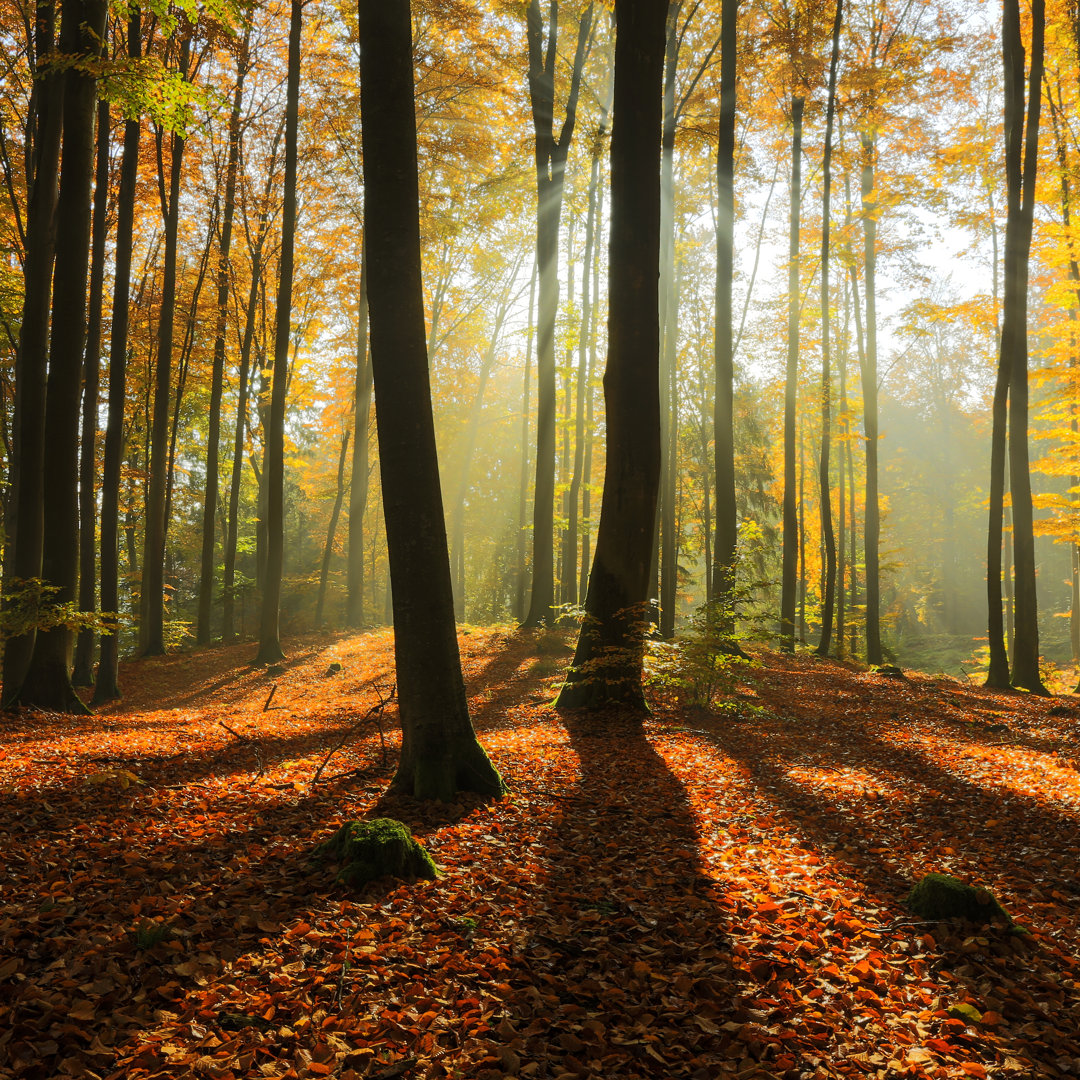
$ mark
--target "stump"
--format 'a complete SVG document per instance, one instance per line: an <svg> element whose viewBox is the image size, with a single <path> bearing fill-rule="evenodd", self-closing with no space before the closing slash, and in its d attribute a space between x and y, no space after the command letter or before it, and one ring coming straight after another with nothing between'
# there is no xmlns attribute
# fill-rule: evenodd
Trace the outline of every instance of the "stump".
<svg viewBox="0 0 1080 1080"><path fill-rule="evenodd" d="M414 838L405 823L389 818L378 818L372 820L347 822L330 838L315 849L314 856L341 864L337 879L341 883L357 886L387 876L413 881L419 878L434 879L440 875L438 869L428 853Z"/></svg>
<svg viewBox="0 0 1080 1080"><path fill-rule="evenodd" d="M988 889L967 884L946 874L931 873L922 878L910 891L906 903L915 913L925 919L936 920L958 917L977 923L986 924L996 918L1012 924L1011 918Z"/></svg>

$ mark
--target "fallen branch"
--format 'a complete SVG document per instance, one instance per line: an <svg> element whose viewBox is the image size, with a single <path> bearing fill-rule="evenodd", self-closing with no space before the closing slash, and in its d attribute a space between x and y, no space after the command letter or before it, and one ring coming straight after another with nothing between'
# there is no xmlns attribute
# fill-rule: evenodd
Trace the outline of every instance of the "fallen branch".
<svg viewBox="0 0 1080 1080"><path fill-rule="evenodd" d="M345 746L356 732L369 723L374 723L379 731L382 754L382 765L385 769L388 762L385 735L382 723L382 715L386 706L395 700L396 692L396 684L390 686L387 696L383 696L381 687L377 685L373 687L380 700L375 705L371 706L365 715L349 727L339 741L328 753L313 775L312 783L318 783L331 758Z"/></svg>
<svg viewBox="0 0 1080 1080"><path fill-rule="evenodd" d="M274 709L284 708L281 706L271 706L271 702L276 692L278 684L275 683L272 687L266 700L263 707L263 712L269 711L273 708Z"/></svg>
<svg viewBox="0 0 1080 1080"><path fill-rule="evenodd" d="M254 751L258 768L256 779L262 777L265 773L265 764L260 743L256 740L239 732L223 721L219 720L219 725L238 740L239 742L249 744Z"/></svg>

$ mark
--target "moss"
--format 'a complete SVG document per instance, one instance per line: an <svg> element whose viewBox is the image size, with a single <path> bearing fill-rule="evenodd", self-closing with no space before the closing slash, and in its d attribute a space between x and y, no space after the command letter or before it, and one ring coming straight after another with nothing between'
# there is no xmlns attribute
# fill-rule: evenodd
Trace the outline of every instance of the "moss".
<svg viewBox="0 0 1080 1080"><path fill-rule="evenodd" d="M911 890L906 901L909 908L923 918L935 920L957 917L984 924L996 918L1003 920L1011 925L1012 920L990 891L984 888L970 885L948 875L932 873L922 878Z"/></svg>
<svg viewBox="0 0 1080 1080"><path fill-rule="evenodd" d="M428 853L413 837L405 824L389 817L371 820L346 822L330 839L316 847L314 857L333 861L341 865L337 880L347 885L361 885L385 876L414 880L418 878L435 879L440 875L438 869Z"/></svg>

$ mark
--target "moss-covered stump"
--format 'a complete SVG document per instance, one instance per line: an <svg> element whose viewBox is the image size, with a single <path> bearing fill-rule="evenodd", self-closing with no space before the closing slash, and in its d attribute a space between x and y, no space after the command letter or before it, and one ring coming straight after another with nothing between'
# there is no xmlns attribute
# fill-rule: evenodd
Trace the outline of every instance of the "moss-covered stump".
<svg viewBox="0 0 1080 1080"><path fill-rule="evenodd" d="M339 863L338 880L344 884L358 886L385 876L409 880L438 878L438 868L422 845L414 839L409 829L404 823L392 818L378 818L372 820L347 822L330 838L316 848L313 854L317 858Z"/></svg>
<svg viewBox="0 0 1080 1080"><path fill-rule="evenodd" d="M952 918L962 918L972 922L986 924L995 919L1000 919L1012 925L1011 918L988 889L970 885L948 875L931 872L914 885L907 898L907 906L922 918L933 920Z"/></svg>

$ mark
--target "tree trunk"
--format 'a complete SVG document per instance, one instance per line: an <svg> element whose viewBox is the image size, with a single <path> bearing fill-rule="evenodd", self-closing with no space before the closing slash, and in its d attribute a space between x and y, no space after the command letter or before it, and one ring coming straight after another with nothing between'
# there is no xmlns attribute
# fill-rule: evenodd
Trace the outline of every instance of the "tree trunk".
<svg viewBox="0 0 1080 1080"><path fill-rule="evenodd" d="M217 508L219 499L219 450L231 273L230 256L240 149L240 128L243 87L248 68L249 23L241 46L237 66L237 77L229 123L226 177L218 257L215 335L208 423L206 474L203 505L200 576L196 636L197 644L207 644L211 639L211 612L214 589L214 564Z"/></svg>
<svg viewBox="0 0 1080 1080"><path fill-rule="evenodd" d="M677 298L675 286L675 219L674 150L676 127L675 93L679 46L678 19L683 0L674 0L669 7L668 13L663 94L663 117L661 171L661 237L660 292L661 342L660 365L661 464L660 509L660 554L659 631L664 639L674 638L677 576L677 550L675 500L677 481L677 444L678 426L675 399L677 351Z"/></svg>
<svg viewBox="0 0 1080 1080"><path fill-rule="evenodd" d="M865 328L866 337L864 362L861 366L863 398L866 472L864 527L864 549L866 604L866 661L874 666L882 662L880 623L879 547L880 527L878 484L878 423L876 285L876 223L878 208L873 201L876 135L867 131L861 138L863 158L861 189L863 216L866 323Z"/></svg>
<svg viewBox="0 0 1080 1080"><path fill-rule="evenodd" d="M596 551L586 601L586 613L571 668L557 702L558 708L600 708L617 704L635 711L646 710L641 675L653 531L660 472L659 333L660 177L663 78L667 0L616 0L616 43L613 135L611 147L612 189L609 288L608 364L604 380L608 442L605 477Z"/></svg>
<svg viewBox="0 0 1080 1080"><path fill-rule="evenodd" d="M79 557L78 452L80 389L86 342L87 278L91 236L91 192L95 155L96 76L92 72L104 34L107 6L103 0L69 0L61 33L61 51L82 61L65 70L63 105L63 151L56 216L56 263L53 286L52 330L46 391L43 496L42 580L57 590L47 603L66 604L76 602ZM60 625L37 632L31 659L18 694L20 704L60 712L87 713L70 680L74 635L70 626Z"/></svg>
<svg viewBox="0 0 1080 1080"><path fill-rule="evenodd" d="M361 251L361 278L359 292L355 383L354 388L354 430L349 503L346 626L359 630L364 624L364 517L368 495L368 461L369 457L368 434L372 395L372 372L368 342L368 274L365 249Z"/></svg>
<svg viewBox="0 0 1080 1080"><path fill-rule="evenodd" d="M819 469L820 519L825 557L825 576L822 615L822 632L816 652L821 657L829 656L832 639L837 572L836 539L833 528L830 481L831 420L831 343L830 282L829 277L832 143L835 111L837 74L843 6L843 0L837 0L832 33L832 45L829 69L823 168L821 268L821 335L822 369L821 407L822 427Z"/></svg>
<svg viewBox="0 0 1080 1080"><path fill-rule="evenodd" d="M54 48L56 9L53 0L44 0L35 10L35 50L41 75L35 82L35 135L29 155L24 295L17 357L13 427L15 456L12 475L15 516L14 535L9 564L4 567L7 589L34 588L32 582L41 577L44 503L42 476L45 447L46 376L48 368L49 321L56 236L54 228L63 113L64 79L60 68L50 63ZM35 634L32 626L26 633L7 639L4 649L3 700L6 705L20 689L33 650Z"/></svg>
<svg viewBox="0 0 1080 1080"><path fill-rule="evenodd" d="M337 472L336 493L328 528L326 541L321 562L319 586L315 614L315 629L322 628L329 569L333 551L333 545L345 493L345 468L351 431L347 430L343 433Z"/></svg>
<svg viewBox="0 0 1080 1080"><path fill-rule="evenodd" d="M534 335L533 330L534 318L535 291L537 276L537 268L535 263L530 283L525 366L523 377L521 444L521 470L519 484L519 501L517 558L516 617L520 622L526 618L525 601L525 590L527 577L526 554L526 524L528 485L530 411L530 377Z"/></svg>
<svg viewBox="0 0 1080 1080"><path fill-rule="evenodd" d="M527 11L530 97L534 129L537 197L537 256L539 283L537 342L537 379L538 413L536 475L534 491L532 591L529 611L523 625L530 627L554 623L555 592L554 513L556 422L555 331L559 296L558 247L566 159L574 129L581 76L592 24L593 6L591 2L580 19L577 46L563 123L557 140L554 134L555 71L557 56L558 0L551 0L545 49L540 0L529 0Z"/></svg>
<svg viewBox="0 0 1080 1080"><path fill-rule="evenodd" d="M164 629L164 570L167 523L165 506L168 466L169 413L176 295L176 270L181 174L185 140L183 134L173 133L168 197L162 201L165 224L165 243L163 277L154 383L154 398L149 467L149 489L146 507L141 596L140 649L143 655L159 655L165 652ZM180 49L179 74L186 78L191 36L186 31Z"/></svg>
<svg viewBox="0 0 1080 1080"><path fill-rule="evenodd" d="M304 0L291 0L288 54L282 224L270 407L265 431L266 529L266 562L260 611L260 644L255 663L272 664L284 659L279 630L279 610L284 561L284 434L289 357L297 202L296 191L297 168L301 31Z"/></svg>
<svg viewBox="0 0 1080 1080"><path fill-rule="evenodd" d="M141 124L138 119L128 119L125 124L117 208L116 239L114 257L115 266L110 345L108 399L102 483L100 589L101 611L119 617L119 503L124 423L134 208L136 195ZM118 633L102 634L93 702L99 704L119 697L118 670ZM128 56L135 61L141 50L141 11L135 6L128 18Z"/></svg>
<svg viewBox="0 0 1080 1080"><path fill-rule="evenodd" d="M1012 506L1015 573L1015 640L1012 659L1012 683L1035 693L1046 694L1039 670L1035 553L1028 449L1027 292L1038 152L1038 135L1042 90L1045 8L1043 0L1033 0L1031 51L1026 124L1024 104L1024 58L1018 0L1005 0L1002 33L1005 97L1005 152L1008 200L1005 248L1005 285L1000 366L1008 369L1008 453Z"/></svg>
<svg viewBox="0 0 1080 1080"><path fill-rule="evenodd" d="M794 652L799 536L797 513L796 472L796 403L798 384L800 251L801 148L804 99L794 94L791 99L792 152L789 237L788 292L788 340L784 419L783 553L780 625L780 645L785 652Z"/></svg>
<svg viewBox="0 0 1080 1080"><path fill-rule="evenodd" d="M402 731L401 759L391 789L423 799L450 799L461 789L498 797L504 790L501 778L474 736L460 667L430 391L421 272L419 205L410 7L408 0L359 0L365 233L371 265L380 268L369 283L371 342L383 501L392 585L396 672Z"/></svg>
<svg viewBox="0 0 1080 1080"><path fill-rule="evenodd" d="M97 155L94 196L89 300L84 367L79 475L79 610L90 614L96 610L96 567L97 543L95 485L96 467L96 443L98 415L106 235L108 228L110 114L108 100L98 102L97 131ZM77 636L72 678L73 686L92 686L94 681L93 660L95 633L91 628L82 628Z"/></svg>
<svg viewBox="0 0 1080 1080"><path fill-rule="evenodd" d="M723 626L733 629L732 595L737 544L737 508L735 492L734 431L734 356L732 290L734 270L734 162L736 118L737 17L739 0L721 0L721 44L720 104L717 158L717 257L716 278L714 438L716 493L715 507L716 531L713 558L712 598L722 609Z"/></svg>

